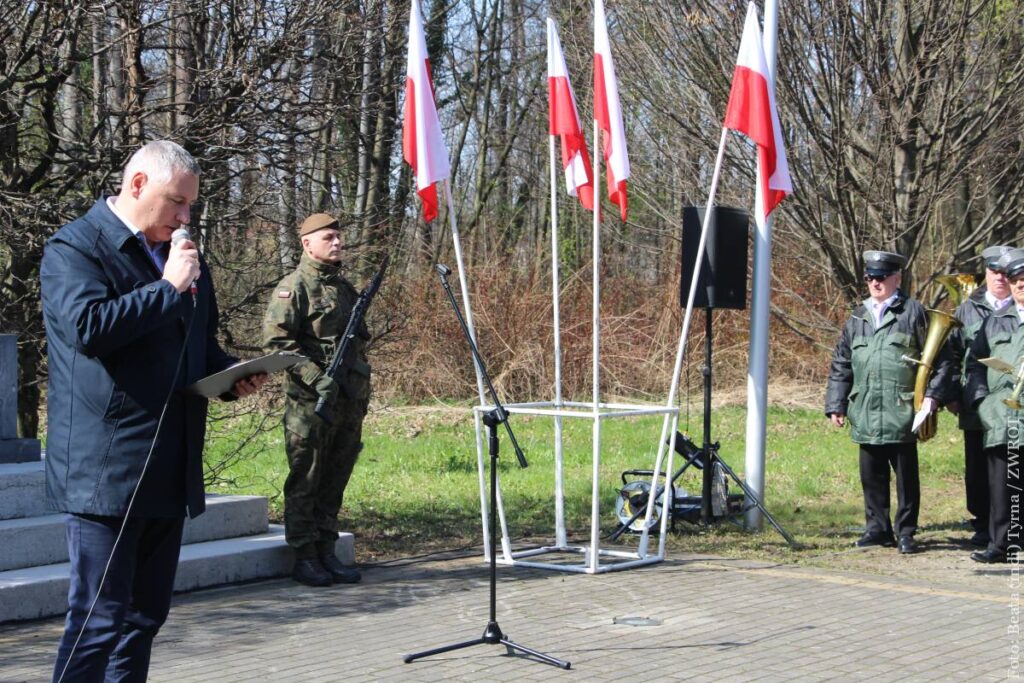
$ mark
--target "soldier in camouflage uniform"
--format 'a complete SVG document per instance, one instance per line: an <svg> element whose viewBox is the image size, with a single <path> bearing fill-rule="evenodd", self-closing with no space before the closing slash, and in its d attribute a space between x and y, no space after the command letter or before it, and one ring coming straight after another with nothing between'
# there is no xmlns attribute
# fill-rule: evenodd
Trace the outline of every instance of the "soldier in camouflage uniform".
<svg viewBox="0 0 1024 683"><path fill-rule="evenodd" d="M345 489L360 451L362 422L367 411L370 392L370 367L366 361L365 344L370 335L363 324L335 381L324 375L340 336L344 331L359 294L340 272L341 244L338 221L327 214L312 214L301 225L299 231L304 251L297 269L283 279L273 292L264 323L264 344L269 351L290 351L304 354L311 360L289 369L285 382L285 446L290 469L284 487L286 541L297 551L293 578L301 583L318 586L360 581L359 571L343 565L333 552L338 530L337 518ZM313 412L319 397L326 399L330 421L323 420Z"/></svg>
<svg viewBox="0 0 1024 683"><path fill-rule="evenodd" d="M916 433L912 432L914 389L917 366L902 357L919 358L925 343L928 321L924 307L899 290L905 257L891 252L868 251L863 254L869 298L856 308L844 326L833 355L826 395L825 413L837 427L843 427L849 418L852 440L859 445L859 465L865 504L866 532L855 544L859 547L898 545L899 552L907 554L918 550L914 540L920 505L920 490ZM934 411L945 397L949 375L953 369L945 345L935 362L935 372L928 385L922 406ZM895 519L896 540L890 513L890 466L895 473L898 504Z"/></svg>
<svg viewBox="0 0 1024 683"><path fill-rule="evenodd" d="M985 284L977 289L956 308L955 316L964 326L950 332L948 344L959 371L960 387L966 392L966 369L970 346L984 322L991 314L1010 304L1012 300L1008 281L1005 274L997 267L999 258L1010 251L1012 247L999 245L986 248L981 254L985 265ZM977 413L970 405L967 397L962 394L958 397L959 407L959 425L964 437L966 508L973 517L971 521L974 533L970 540L973 545L986 547L990 539L988 530L989 506L987 460L983 450L983 426ZM954 412L955 408L951 404L950 411Z"/></svg>

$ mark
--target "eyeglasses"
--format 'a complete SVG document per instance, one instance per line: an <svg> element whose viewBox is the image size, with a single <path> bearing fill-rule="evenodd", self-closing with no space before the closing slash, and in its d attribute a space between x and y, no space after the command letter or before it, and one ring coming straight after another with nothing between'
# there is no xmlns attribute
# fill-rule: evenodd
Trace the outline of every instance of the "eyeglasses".
<svg viewBox="0 0 1024 683"><path fill-rule="evenodd" d="M893 274L883 275L876 275L864 274L864 281L867 282L875 281L878 282L883 282Z"/></svg>

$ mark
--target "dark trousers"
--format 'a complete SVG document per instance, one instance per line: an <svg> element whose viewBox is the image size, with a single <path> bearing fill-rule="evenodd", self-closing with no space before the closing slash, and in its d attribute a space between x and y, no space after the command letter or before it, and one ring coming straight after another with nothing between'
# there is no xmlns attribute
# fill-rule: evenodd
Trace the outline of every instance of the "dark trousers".
<svg viewBox="0 0 1024 683"><path fill-rule="evenodd" d="M168 615L181 541L183 518L129 518L104 578L102 578L124 518L90 515L67 515L67 537L70 560L69 608L52 679L72 682L115 681L122 682L145 681L148 673L152 641ZM95 599L95 606L86 620Z"/></svg>
<svg viewBox="0 0 1024 683"><path fill-rule="evenodd" d="M289 399L286 403L284 419L285 433L285 448L290 470L283 487L285 533L287 543L296 549L300 558L312 556L317 550L331 552L338 535L338 515L343 503L344 493L363 446L361 441L362 425L369 401L339 397L331 408L331 422L326 422L314 413L314 403Z"/></svg>
<svg viewBox="0 0 1024 683"><path fill-rule="evenodd" d="M990 502L989 532L990 538L988 549L995 552L1012 554L1018 552L1022 544L1021 529L1021 487L1020 454L1019 449L1014 449L1012 461L1009 457L1011 453L1006 445L985 449L988 467L988 478ZM1014 498L1016 498L1016 511L1014 511Z"/></svg>
<svg viewBox="0 0 1024 683"><path fill-rule="evenodd" d="M983 444L984 431L978 430L965 430L964 435L966 508L972 517L971 523L975 532L989 534L989 498L987 457L984 451Z"/></svg>
<svg viewBox="0 0 1024 683"><path fill-rule="evenodd" d="M920 491L917 448L915 442L906 444L861 445L859 459L861 480L864 497L866 520L866 531L870 534L893 535L893 523L890 518L890 467L896 474L896 485L898 505L895 518L895 530L897 536L913 536L916 531L920 506Z"/></svg>

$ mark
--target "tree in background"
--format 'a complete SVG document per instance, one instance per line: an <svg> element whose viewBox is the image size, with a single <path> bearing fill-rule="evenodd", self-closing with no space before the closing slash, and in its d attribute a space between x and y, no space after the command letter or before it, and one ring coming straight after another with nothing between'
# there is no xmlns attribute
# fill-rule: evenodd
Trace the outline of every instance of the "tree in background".
<svg viewBox="0 0 1024 683"><path fill-rule="evenodd" d="M253 351L267 290L299 257L294 227L309 212L328 211L344 218L352 270L364 276L386 251L395 262L377 314L395 344L377 366L396 369L395 386L417 398L435 389L421 368L442 368L442 394L472 393L472 377L417 349L448 330L431 320L430 265L451 255L447 215L427 226L420 220L399 145L408 0L89 0L7 3L0 16L0 331L20 334L22 434L35 435L46 351L38 303L37 266L47 236L119 184L119 169L142 141L166 136L184 144L203 164L201 203L193 229L215 271L228 344L237 352ZM773 344L775 367L799 377L815 371L820 359L805 349L831 347L839 309L860 298L861 249L889 247L910 255L918 295L933 271L957 270L981 245L1018 239L1022 186L1024 58L1020 4L997 0L909 0L898 2L781 2L777 91L796 190L775 218L773 328L811 344ZM586 0L423 1L437 99L451 159L455 208L481 314L481 342L492 345L500 379L526 391L545 391L545 282L549 240L544 19L549 9L561 27L568 68L577 84L589 82L593 60L591 8ZM678 334L676 287L682 207L704 202L743 20L744 3L611 1L607 2L632 161L630 220L624 224L606 209L603 266L611 284L603 299L609 322L604 339L624 348ZM565 314L585 321L590 215L564 201L559 206L566 297ZM609 363L625 363L623 371L604 373L613 391L656 392L672 361L610 351ZM722 204L753 206L753 155L744 143L732 142L720 191ZM566 348L586 354L587 323L566 326ZM567 356L566 381L585 384L587 375ZM591 120L591 89L579 87L581 119ZM732 337L746 333L740 317L723 328Z"/></svg>

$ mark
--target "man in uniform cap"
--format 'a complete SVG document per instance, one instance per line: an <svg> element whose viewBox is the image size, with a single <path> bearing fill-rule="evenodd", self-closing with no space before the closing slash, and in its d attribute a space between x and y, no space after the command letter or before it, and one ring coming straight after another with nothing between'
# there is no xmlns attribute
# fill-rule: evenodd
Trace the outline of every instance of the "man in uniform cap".
<svg viewBox="0 0 1024 683"><path fill-rule="evenodd" d="M984 563L1004 562L1016 558L1021 546L1021 530L1020 519L1013 520L1013 509L1020 509L1021 476L1020 469L1020 441L1024 420L1024 411L1011 405L1014 400L1020 401L1020 395L1012 396L1024 364L1024 249L1013 249L1004 253L996 264L996 269L1006 274L1013 302L988 316L973 340L967 362L966 404L977 409L984 432L982 443L987 464L989 503L989 540L985 550L972 553L971 559ZM1010 374L982 365L980 359L995 358L1012 367L1015 373ZM1015 466L1010 466L1011 455Z"/></svg>
<svg viewBox="0 0 1024 683"><path fill-rule="evenodd" d="M859 547L898 545L899 552L907 554L917 551L914 535L917 529L920 497L916 435L912 432L914 387L917 365L903 359L903 355L919 359L927 334L927 316L922 305L899 290L905 258L897 253L872 250L863 253L865 279L870 297L857 307L844 325L833 355L827 389L825 412L835 426L843 427L849 417L852 440L859 445L859 465L865 505L866 533L855 543ZM940 353L935 372L929 383L923 407L934 411L942 398L947 376L953 368L946 354ZM898 506L895 517L895 534L890 514L889 467L895 471Z"/></svg>
<svg viewBox="0 0 1024 683"><path fill-rule="evenodd" d="M995 311L1000 310L1011 303L1009 283L1004 272L999 269L998 260L1013 248L1003 245L995 245L982 250L982 258L985 268L985 283L976 289L956 309L955 316L963 325L951 331L948 343L951 355L958 365L959 393L957 403L949 406L950 411L959 413L959 426L964 436L966 508L972 516L971 523L974 532L970 540L973 545L986 547L989 541L989 505L987 463L983 450L983 427L976 411L972 409L962 391L966 386L966 365L970 346L985 320Z"/></svg>
<svg viewBox="0 0 1024 683"><path fill-rule="evenodd" d="M306 218L298 228L303 250L298 267L281 281L272 294L263 325L264 344L269 351L290 351L304 354L311 360L289 369L285 382L284 430L289 473L284 486L284 509L286 540L297 552L293 578L306 585L323 586L333 583L357 583L361 577L357 569L343 565L335 554L339 514L345 489L362 446L361 431L370 393L370 370L364 347L370 336L364 324L360 326L347 360L334 380L325 374L337 342L344 331L359 293L342 275L340 266L342 245L338 221L328 214L317 213ZM325 398L329 420L322 419L313 411L319 398Z"/></svg>

